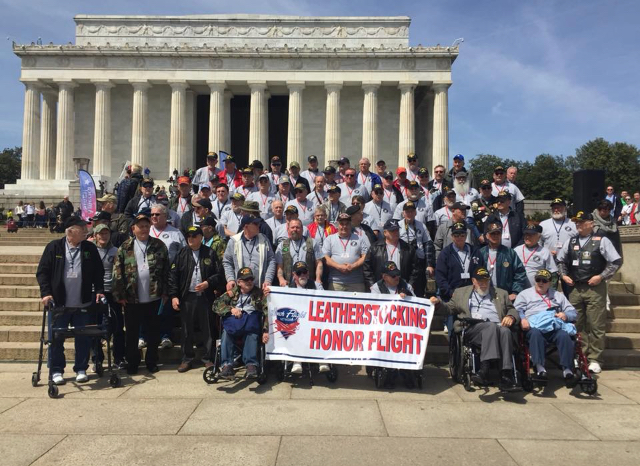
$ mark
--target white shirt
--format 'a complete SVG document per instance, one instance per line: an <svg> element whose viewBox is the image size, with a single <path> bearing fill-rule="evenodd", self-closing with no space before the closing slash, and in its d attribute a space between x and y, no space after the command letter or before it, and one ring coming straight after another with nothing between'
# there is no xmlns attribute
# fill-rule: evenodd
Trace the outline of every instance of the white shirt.
<svg viewBox="0 0 640 466"><path fill-rule="evenodd" d="M536 247L531 249L524 244L514 247L514 250L525 267L530 286L535 287L535 276L538 271L542 269L546 269L553 273L558 271L555 261L548 249L540 245L536 245Z"/></svg>
<svg viewBox="0 0 640 466"><path fill-rule="evenodd" d="M269 191L266 195L259 191L257 191L248 195L246 199L248 201L257 202L259 206L260 212L261 217L266 220L273 216L271 205L276 199L275 195Z"/></svg>
<svg viewBox="0 0 640 466"><path fill-rule="evenodd" d="M560 220L555 220L551 218L541 222L540 225L543 229L540 240L540 244L546 247L550 252L555 253L561 249L563 244L578 233L574 222L567 218Z"/></svg>

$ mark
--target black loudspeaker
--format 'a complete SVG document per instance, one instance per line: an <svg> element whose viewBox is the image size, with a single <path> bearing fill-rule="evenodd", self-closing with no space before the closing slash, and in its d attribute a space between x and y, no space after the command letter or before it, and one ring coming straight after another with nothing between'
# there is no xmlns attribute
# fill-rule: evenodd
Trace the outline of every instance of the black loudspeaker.
<svg viewBox="0 0 640 466"><path fill-rule="evenodd" d="M605 174L604 170L580 170L573 173L573 192L574 202L572 211L574 215L579 211L588 212L592 212L595 208L598 202L604 198L605 194Z"/></svg>

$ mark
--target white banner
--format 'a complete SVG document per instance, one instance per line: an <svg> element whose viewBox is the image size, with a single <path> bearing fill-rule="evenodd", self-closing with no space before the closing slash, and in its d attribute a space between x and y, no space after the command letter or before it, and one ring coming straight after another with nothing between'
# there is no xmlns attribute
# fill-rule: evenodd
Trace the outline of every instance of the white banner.
<svg viewBox="0 0 640 466"><path fill-rule="evenodd" d="M396 295L309 290L303 289L272 287L268 298L270 339L266 347L266 359L352 365L363 365L415 370L422 369L434 310L429 300L411 297L401 299Z"/></svg>

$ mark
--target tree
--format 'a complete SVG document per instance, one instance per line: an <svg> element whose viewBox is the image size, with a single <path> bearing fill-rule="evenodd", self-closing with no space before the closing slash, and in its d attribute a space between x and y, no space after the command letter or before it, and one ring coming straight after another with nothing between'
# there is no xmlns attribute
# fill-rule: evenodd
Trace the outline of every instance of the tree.
<svg viewBox="0 0 640 466"><path fill-rule="evenodd" d="M502 165L503 167L504 161L500 158L491 154L478 154L469 160L469 168L478 184L485 179L492 181L493 179L493 174L495 167Z"/></svg>
<svg viewBox="0 0 640 466"><path fill-rule="evenodd" d="M602 138L598 138L588 142L576 150L576 158L577 166L581 169L594 169L605 170L605 181L607 185L612 185L618 193L623 190L636 190L640 182L640 151L634 146L630 144L618 142L611 144Z"/></svg>
<svg viewBox="0 0 640 466"><path fill-rule="evenodd" d="M14 184L18 178L20 178L22 147L15 147L13 148L5 148L0 155L0 187L4 187L5 184Z"/></svg>
<svg viewBox="0 0 640 466"><path fill-rule="evenodd" d="M567 169L565 161L563 157L546 154L542 154L537 156L533 164L529 164L528 172L523 177L524 182L522 185L526 190L526 197L530 199L545 199L549 200L559 196L565 199L570 198L572 193L571 172Z"/></svg>

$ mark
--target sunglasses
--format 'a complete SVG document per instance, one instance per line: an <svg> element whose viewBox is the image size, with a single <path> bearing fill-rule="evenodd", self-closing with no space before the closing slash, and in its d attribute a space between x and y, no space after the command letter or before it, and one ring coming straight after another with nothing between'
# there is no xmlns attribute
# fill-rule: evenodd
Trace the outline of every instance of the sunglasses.
<svg viewBox="0 0 640 466"><path fill-rule="evenodd" d="M153 213L149 215L152 217L158 217L164 214L157 213Z"/></svg>
<svg viewBox="0 0 640 466"><path fill-rule="evenodd" d="M481 189L484 190L490 190L491 188L491 186L482 186Z"/></svg>
<svg viewBox="0 0 640 466"><path fill-rule="evenodd" d="M295 272L293 273L297 276L307 275L308 273L307 269L302 271Z"/></svg>
<svg viewBox="0 0 640 466"><path fill-rule="evenodd" d="M271 165L275 167L277 167L281 166L281 163L272 163Z"/></svg>
<svg viewBox="0 0 640 466"><path fill-rule="evenodd" d="M538 283L549 283L549 280L545 279L546 278L542 278L538 277L540 278L535 278L535 282Z"/></svg>
<svg viewBox="0 0 640 466"><path fill-rule="evenodd" d="M424 174L422 175L418 175L420 179L421 178L428 178L428 175Z"/></svg>
<svg viewBox="0 0 640 466"><path fill-rule="evenodd" d="M345 174L344 177L347 178L352 178L356 176L352 174L351 174Z"/></svg>
<svg viewBox="0 0 640 466"><path fill-rule="evenodd" d="M436 171L433 173L438 174L444 174L444 171Z"/></svg>

